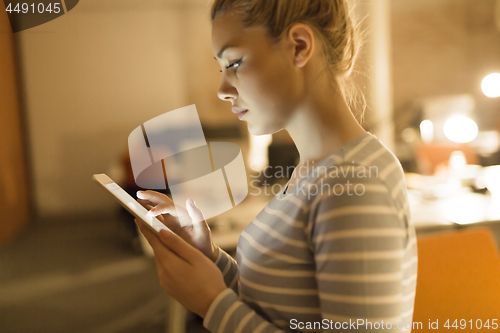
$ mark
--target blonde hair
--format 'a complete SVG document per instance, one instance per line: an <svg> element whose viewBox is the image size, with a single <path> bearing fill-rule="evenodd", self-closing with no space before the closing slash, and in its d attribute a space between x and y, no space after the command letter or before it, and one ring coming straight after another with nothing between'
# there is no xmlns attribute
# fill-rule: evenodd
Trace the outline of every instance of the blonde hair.
<svg viewBox="0 0 500 333"><path fill-rule="evenodd" d="M295 23L304 23L310 25L323 42L322 47L327 59L327 65L333 79L332 83L339 89L352 111L359 109L355 114L361 123L366 103L363 95L359 93L358 88L350 78L355 69L355 65L362 42L358 23L351 14L351 10L345 0L214 0L211 11L212 23L218 15L227 12L235 13L239 15L245 28L256 26L264 26L271 41L275 43L281 40L291 25Z"/></svg>

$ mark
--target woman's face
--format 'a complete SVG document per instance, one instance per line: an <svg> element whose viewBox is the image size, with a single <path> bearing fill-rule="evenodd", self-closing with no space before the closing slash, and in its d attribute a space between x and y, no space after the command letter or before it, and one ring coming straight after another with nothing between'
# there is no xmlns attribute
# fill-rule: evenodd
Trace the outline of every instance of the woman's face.
<svg viewBox="0 0 500 333"><path fill-rule="evenodd" d="M231 102L234 107L248 110L241 119L247 122L250 133L255 135L272 134L284 128L295 109L301 97L301 87L299 77L299 73L294 65L293 46L285 40L277 44L272 44L268 38L264 27L252 27L244 30L237 15L222 14L217 16L213 23L212 32L212 44L214 54L222 69L221 84L218 93L220 99Z"/></svg>

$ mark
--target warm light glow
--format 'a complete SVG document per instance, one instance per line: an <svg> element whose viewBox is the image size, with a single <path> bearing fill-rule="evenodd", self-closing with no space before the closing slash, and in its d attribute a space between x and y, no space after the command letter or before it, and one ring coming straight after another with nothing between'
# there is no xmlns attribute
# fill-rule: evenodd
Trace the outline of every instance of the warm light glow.
<svg viewBox="0 0 500 333"><path fill-rule="evenodd" d="M418 132L416 129L409 127L407 128L405 128L401 133L401 137L403 141L407 143L411 143L418 139Z"/></svg>
<svg viewBox="0 0 500 333"><path fill-rule="evenodd" d="M464 193L456 192L458 193L443 200L438 209L440 211L440 215L446 219L461 225L476 223L487 220L487 203L480 195L472 193Z"/></svg>
<svg viewBox="0 0 500 333"><path fill-rule="evenodd" d="M483 80L481 86L483 92L486 96L491 98L500 97L500 73L494 73L487 75Z"/></svg>
<svg viewBox="0 0 500 333"><path fill-rule="evenodd" d="M447 138L454 142L459 143L467 143L473 141L477 137L478 133L478 127L474 120L464 116L454 116L446 121L444 128L444 132Z"/></svg>
<svg viewBox="0 0 500 333"><path fill-rule="evenodd" d="M423 120L420 125L420 129L422 141L425 143L429 143L433 141L434 135L434 126L431 120Z"/></svg>
<svg viewBox="0 0 500 333"><path fill-rule="evenodd" d="M454 151L451 155L449 161L449 166L454 170L460 170L464 169L467 164L467 161L465 155L462 151Z"/></svg>
<svg viewBox="0 0 500 333"><path fill-rule="evenodd" d="M498 196L500 195L500 165L496 165L494 166L490 166L485 168L484 171L484 180L485 184L488 189L493 195Z"/></svg>

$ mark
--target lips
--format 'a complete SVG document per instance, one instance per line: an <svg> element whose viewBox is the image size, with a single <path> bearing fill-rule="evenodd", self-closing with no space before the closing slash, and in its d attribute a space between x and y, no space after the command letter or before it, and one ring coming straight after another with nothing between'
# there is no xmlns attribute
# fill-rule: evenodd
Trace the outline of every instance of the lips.
<svg viewBox="0 0 500 333"><path fill-rule="evenodd" d="M245 112L248 112L248 109L245 109L237 107L232 107L232 112L236 114L237 114L239 119L242 119L243 115L247 113Z"/></svg>
<svg viewBox="0 0 500 333"><path fill-rule="evenodd" d="M246 111L248 111L248 109L245 109L237 107L232 107L232 112L236 114Z"/></svg>

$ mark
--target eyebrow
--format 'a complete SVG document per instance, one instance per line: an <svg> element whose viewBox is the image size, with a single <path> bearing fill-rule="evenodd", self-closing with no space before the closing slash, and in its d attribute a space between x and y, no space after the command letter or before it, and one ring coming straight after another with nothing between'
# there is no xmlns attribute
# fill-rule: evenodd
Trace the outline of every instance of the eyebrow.
<svg viewBox="0 0 500 333"><path fill-rule="evenodd" d="M226 46L222 48L217 55L218 58L221 58L223 54L226 50L226 49L231 48L236 46ZM215 57L213 58L217 60Z"/></svg>

